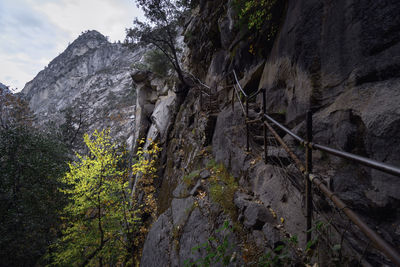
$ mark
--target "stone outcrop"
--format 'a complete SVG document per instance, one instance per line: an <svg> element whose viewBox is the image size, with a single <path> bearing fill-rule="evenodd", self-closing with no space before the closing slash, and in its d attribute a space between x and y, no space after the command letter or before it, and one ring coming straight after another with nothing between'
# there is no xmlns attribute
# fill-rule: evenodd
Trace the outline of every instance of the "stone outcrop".
<svg viewBox="0 0 400 267"><path fill-rule="evenodd" d="M8 87L9 86L7 86L2 83L0 83L0 89L2 94L9 93L10 93L10 91Z"/></svg>
<svg viewBox="0 0 400 267"><path fill-rule="evenodd" d="M398 26L400 22L396 14L400 11L400 4L395 1L389 1L384 4L373 1L339 1L331 2L309 1L288 1L287 14L264 69L259 88L267 88L268 112L285 112L287 125L300 124L307 109L311 108L314 112L314 141L394 165L400 165L400 159L397 152L400 148L398 137L394 133L399 131L400 114L397 104L400 100L400 80L399 57L400 47ZM370 205L382 208L393 205L400 200L397 193L400 188L398 179L370 169L361 168L358 172L363 174L353 175L351 179L360 179L360 175L369 178L363 179L360 186L364 188L362 195L366 202L371 201ZM332 178L339 188L343 188L340 184L341 175L339 173ZM332 164L337 166L344 163L334 158L330 158Z"/></svg>
<svg viewBox="0 0 400 267"><path fill-rule="evenodd" d="M400 115L398 105L400 98L399 61L400 43L399 18L400 4L396 1L342 0L338 1L288 0L284 9L279 30L272 43L249 38L250 33L235 26L236 13L232 5L221 1L200 1L184 31L185 41L189 49L185 54L185 65L218 93L219 112L209 115L218 116L212 128L211 157L225 165L237 180L242 192L235 195L234 202L238 212L236 220L243 225L247 242L259 245L262 254L279 245L288 235L297 234L300 246L305 244L304 200L302 195L303 177L281 149L269 147L270 162L266 165L255 148L262 146L256 139L251 139L252 153L245 153L245 141L244 117L237 102L231 109L232 78L229 74L233 68L237 71L242 86L248 93L264 87L267 91L267 112L274 115L301 136L305 133L304 119L307 110L312 108L314 123L314 140L318 143L399 166L400 143L398 138ZM199 152L204 144L199 141L207 124L200 110L200 102L193 99L195 93L191 92L181 106L167 138L165 167L159 198L162 213L149 233L143 253L142 265L153 266L160 265L153 258L163 258L168 266L179 266L187 256L183 256L196 242L201 243L205 236L196 232L200 222L211 235L219 227L207 224L204 218L186 221L184 228L193 230L192 234L185 230L179 237L180 253L172 252L174 229L179 226L172 218L182 216L176 206L179 198L184 203L192 201L200 190L207 200L211 200L207 178L198 178L189 189L183 183L184 177L196 170L204 171L205 165ZM334 191L368 222L376 226L382 236L394 245L399 244L399 180L395 177L353 164L319 152L314 152L314 168ZM342 252L349 255L363 255L362 246L366 241L355 227L351 227ZM339 229L345 229L347 224L332 209L320 195L316 194L315 205L327 216L335 217ZM369 250L363 264L390 264L387 260ZM292 139L280 133L302 160L305 154ZM250 45L260 48L266 57L257 57L249 51ZM331 240L340 240L340 233L331 232ZM263 99L259 96L254 104L260 107ZM251 111L257 116L260 109L253 107ZM329 261L329 256L322 253L320 258ZM243 239L236 236L238 242L244 247ZM241 249L240 257L247 258ZM163 244L154 251L156 244ZM198 206L193 213L196 218Z"/></svg>
<svg viewBox="0 0 400 267"><path fill-rule="evenodd" d="M140 56L140 51L133 53L118 44L111 44L99 33L92 31L81 36L22 90L41 122L59 117L58 110L79 103L87 104L93 127L110 126L131 144L135 153L137 141L142 138L156 140L162 148L156 184L159 216L152 226L144 244L141 265L146 266L183 266L185 262L206 257L208 251L195 247L206 243L216 250L222 237L219 230L226 220L230 222L229 244L230 266L257 264L260 257L281 246L282 242L297 235L300 247L305 248L305 228L303 186L304 178L287 155L269 135L267 165L262 157L261 127L252 126L251 151L246 151L245 119L238 101L232 105L232 69L237 72L242 86L248 94L265 87L267 111L302 137L305 132L304 118L307 110L313 110L315 142L391 164L400 167L400 108L400 16L399 1L347 0L329 1L307 0L282 0L276 10L280 25L275 38L268 40L244 28L238 28L237 14L232 1L214 1L200 0L186 24L182 34L186 44L182 66L212 87L206 90L212 97L201 94L197 83L184 98L174 92L178 85L173 77L161 78L150 72L130 70L129 65ZM319 152L314 152L314 169L334 192L395 246L400 244L399 179ZM366 240L355 227L351 227L323 196L315 191L315 203L320 220L335 219L336 225L327 239L319 243L321 266L326 266L332 258L329 242L341 243L341 233L346 233L340 253L343 258L349 257L348 266L354 266L353 258L363 258L365 266L391 264L371 247L364 253ZM278 132L300 159L304 160L304 150L290 137ZM253 119L259 117L262 99L260 94L249 109ZM217 163L222 163L234 178L230 185L220 177L223 172ZM230 186L237 188L231 198L218 196L217 191ZM298 251L288 250L289 254L298 262ZM117 122L103 120L111 115L121 119ZM131 95L131 78L137 95ZM104 114L101 119L94 115Z"/></svg>
<svg viewBox="0 0 400 267"><path fill-rule="evenodd" d="M103 129L110 127L113 135L124 140L128 140L128 145L133 145L133 137L136 95L130 75L131 64L141 57L141 51L133 52L119 43L110 43L105 36L96 31L86 31L68 46L66 50L53 60L31 81L27 83L22 91L40 124L50 121L54 121L58 124L63 121L61 111L70 107L75 111L82 111L87 124L91 126L86 130L90 132L96 129Z"/></svg>

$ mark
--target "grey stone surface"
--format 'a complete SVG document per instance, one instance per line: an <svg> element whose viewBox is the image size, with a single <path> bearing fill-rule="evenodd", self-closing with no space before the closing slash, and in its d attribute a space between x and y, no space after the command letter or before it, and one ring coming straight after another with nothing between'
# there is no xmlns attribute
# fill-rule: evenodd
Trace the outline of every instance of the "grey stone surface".
<svg viewBox="0 0 400 267"><path fill-rule="evenodd" d="M180 226L185 225L186 222L191 213L192 209L193 211L194 200L192 197L191 197L180 199L173 199L171 205L171 209L172 219L173 225L177 226L182 225Z"/></svg>
<svg viewBox="0 0 400 267"><path fill-rule="evenodd" d="M259 230L261 230L265 224L267 222L271 224L275 222L274 218L265 206L261 204L257 203L250 203L246 208L244 212L244 226L250 229Z"/></svg>
<svg viewBox="0 0 400 267"><path fill-rule="evenodd" d="M11 93L11 90L10 92L9 87L0 82L0 90L1 94L7 93Z"/></svg>
<svg viewBox="0 0 400 267"><path fill-rule="evenodd" d="M210 235L211 229L206 217L205 218L198 208L195 208L191 214L189 219L184 227L180 240L179 258L175 260L179 260L179 266L183 266L183 261L187 259L193 259L195 260L205 256L207 252L204 249L200 251L196 251L195 250L193 254L192 248L203 243L207 241L207 240Z"/></svg>
<svg viewBox="0 0 400 267"><path fill-rule="evenodd" d="M164 266L168 265L170 252L171 242L171 235L173 226L170 221L168 211L161 215L158 219L152 226L148 234L143 248L143 252L141 260L141 265L144 266L155 267Z"/></svg>
<svg viewBox="0 0 400 267"><path fill-rule="evenodd" d="M212 142L213 144L213 154L217 162L219 161L224 163L224 165L231 169L232 174L237 177L238 177L249 168L248 155L244 153L246 148L245 146L246 138L245 140L244 119L238 103L237 103L233 112L230 107L223 110L219 113Z"/></svg>
<svg viewBox="0 0 400 267"><path fill-rule="evenodd" d="M239 192L236 192L235 195L234 202L239 211L242 212L252 203L253 197L247 194Z"/></svg>
<svg viewBox="0 0 400 267"><path fill-rule="evenodd" d="M211 174L209 170L206 169L206 170L201 171L200 173L200 177L201 179L205 179L209 178Z"/></svg>
<svg viewBox="0 0 400 267"><path fill-rule="evenodd" d="M287 172L295 173L291 164L286 170L259 162L251 165L252 156L245 153L244 118L237 101L233 112L228 99L232 92L222 85L217 89L220 93L218 100L220 109L215 126L207 127L207 113L200 109L196 92L190 91L179 110L171 87L175 86L146 72L131 72L130 65L141 56L141 51L133 52L119 44L112 44L102 35L95 31L89 31L81 36L26 85L22 93L30 102L31 107L41 122L60 119L59 111L69 106L78 106L83 103L88 110L91 129L110 127L117 137L128 139L131 145L139 138L161 139L164 146L162 158L159 195L163 213L153 224L144 245L142 266L182 266L185 259L205 256L204 251L192 254L191 248L205 241L224 219L217 204L208 205L206 200L199 200L201 207L194 207L194 196L202 185L199 181L190 193L181 180L184 174L204 165L198 153L211 144L214 158L226 166L254 196L241 193L236 194L235 203L243 221L258 244L262 243L259 237L263 234L270 248L282 238L275 226L279 224L289 232L298 234L300 243L304 245L304 218L302 196L287 178ZM400 29L400 1L346 0L329 1L307 0L287 0L287 9L276 39L263 69L256 64L261 60L248 52L250 42L245 32L237 32L231 1L211 1L201 0L185 30L185 40L190 48L184 51L183 65L212 86L233 68L245 76L242 82L248 91L258 82L258 88L266 88L268 112L280 115L284 122L304 137L304 113L311 105L314 111L314 141L399 166L400 162L400 89ZM320 153L315 155L315 170L328 169L326 176L332 180L332 189L343 199L372 222L383 221L391 214L398 214L400 179L372 170L358 167ZM392 223L383 222L385 236L391 236L395 243L399 238L398 218L391 217ZM270 156L285 157L282 149L270 148ZM293 141L291 145L301 157L304 153ZM211 176L207 170L200 173L202 180ZM137 96L131 95L133 78ZM267 207L275 210L276 219ZM228 77L225 85L233 83ZM258 113L251 110L252 117Z"/></svg>
<svg viewBox="0 0 400 267"><path fill-rule="evenodd" d="M80 36L66 48L66 50L48 64L44 70L40 71L34 79L26 84L21 93L29 100L29 105L37 117L39 122L43 124L50 120L58 124L64 122L60 111L71 106L75 110L82 109L85 113L85 119L90 126L86 131L91 132L95 129L104 129L110 126L113 137L131 141L127 146L132 146L133 138L128 139L133 133L135 114L135 96L130 75L130 66L140 55L140 51L132 52L121 44L108 42L105 36L96 31L87 31Z"/></svg>
<svg viewBox="0 0 400 267"><path fill-rule="evenodd" d="M149 72L147 71L135 70L137 71L132 72L131 75L132 80L136 83L144 82L147 78L149 76Z"/></svg>

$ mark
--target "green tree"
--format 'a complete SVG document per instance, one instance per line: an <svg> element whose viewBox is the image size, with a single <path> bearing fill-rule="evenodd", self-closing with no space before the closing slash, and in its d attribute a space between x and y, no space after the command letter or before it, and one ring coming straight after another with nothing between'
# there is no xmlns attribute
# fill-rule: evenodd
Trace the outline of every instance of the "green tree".
<svg viewBox="0 0 400 267"><path fill-rule="evenodd" d="M62 232L63 236L53 248L54 252L50 256L55 265L66 266L98 266L107 265L111 266L126 263L129 259L133 240L128 240L137 229L138 218L135 211L130 208L127 168L121 163L125 153L117 153L116 146L112 142L108 130L99 132L95 131L91 137L85 133L84 140L89 152L84 156L77 154L77 161L69 164L69 170L61 180L66 186L60 190L68 196L70 203L65 207L63 215L65 226Z"/></svg>
<svg viewBox="0 0 400 267"><path fill-rule="evenodd" d="M239 23L243 26L247 26L249 30L260 32L265 28L264 30L267 35L267 41L271 40L275 35L278 29L278 25L279 19L281 13L279 10L281 9L284 2L283 0L234 0L233 4L238 11Z"/></svg>
<svg viewBox="0 0 400 267"><path fill-rule="evenodd" d="M161 0L136 0L137 5L141 7L148 22L139 21L136 17L133 28L127 29L127 35L124 43L134 48L139 46L159 49L166 57L176 72L180 81L183 85L187 85L180 64L180 60L179 56L180 50L176 42L178 31L179 22L182 14L187 8L189 4L185 1Z"/></svg>
<svg viewBox="0 0 400 267"><path fill-rule="evenodd" d="M53 134L45 133L32 126L34 118L27 102L13 94L5 93L0 93L0 266L32 266L45 263L40 260L46 251L48 245L56 239L60 222L58 213L66 203L65 198L57 189L59 185L58 179L67 169L67 149Z"/></svg>
<svg viewBox="0 0 400 267"><path fill-rule="evenodd" d="M160 50L155 49L147 52L144 57L144 62L137 63L133 64L133 68L138 70L149 71L150 71L162 77L166 77L169 73L169 72L172 68L172 66L166 57Z"/></svg>
<svg viewBox="0 0 400 267"><path fill-rule="evenodd" d="M60 136L64 143L71 149L77 149L82 147L82 137L85 131L88 127L87 116L88 116L84 111L84 109L79 107L68 107L60 112L64 115L64 122L59 126Z"/></svg>
<svg viewBox="0 0 400 267"><path fill-rule="evenodd" d="M58 214L65 204L66 199L57 189L59 185L58 179L67 169L67 151L64 145L52 136L26 125L19 125L13 124L4 128L0 127L0 266L34 266L46 252L47 246L55 240L58 232L60 222Z"/></svg>

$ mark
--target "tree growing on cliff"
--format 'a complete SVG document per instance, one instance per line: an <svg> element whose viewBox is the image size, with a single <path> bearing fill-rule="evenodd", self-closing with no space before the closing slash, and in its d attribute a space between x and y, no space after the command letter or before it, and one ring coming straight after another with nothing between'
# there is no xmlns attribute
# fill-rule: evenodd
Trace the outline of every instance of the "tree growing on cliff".
<svg viewBox="0 0 400 267"><path fill-rule="evenodd" d="M141 249L150 226L155 217L157 209L156 205L154 181L156 177L155 161L160 150L156 144L151 142L146 149L139 149L137 156L132 167L132 174L139 176L135 191L129 190L128 175L129 168L125 150L118 152L117 147L112 142L108 131L95 132L91 136L85 134L84 139L88 152L84 155L77 154L77 161L68 165L70 170L66 173L62 180L64 186L60 191L66 194L70 201L62 213L63 223L62 236L55 245L51 246L47 259L56 266L130 266L140 261Z"/></svg>
<svg viewBox="0 0 400 267"><path fill-rule="evenodd" d="M179 54L181 51L177 44L176 40L178 32L179 21L182 14L187 8L188 4L187 1L159 0L135 0L138 6L141 7L147 20L146 22L140 21L136 18L134 21L134 26L127 30L127 35L124 43L131 47L146 46L159 49L166 57L176 72L180 81L184 86L186 83L182 68L181 69Z"/></svg>
<svg viewBox="0 0 400 267"><path fill-rule="evenodd" d="M123 153L116 153L116 147L112 142L108 131L99 132L95 131L91 137L85 133L84 140L89 152L84 156L77 154L78 161L68 165L70 169L65 175L62 180L65 186L61 191L67 195L70 202L65 208L63 214L64 223L63 236L56 245L51 248L55 252L50 255L50 260L56 265L65 266L108 265L112 266L124 264L129 261L131 243L128 238L134 233L138 218L135 212L130 209L129 198L127 169L121 163L123 159Z"/></svg>

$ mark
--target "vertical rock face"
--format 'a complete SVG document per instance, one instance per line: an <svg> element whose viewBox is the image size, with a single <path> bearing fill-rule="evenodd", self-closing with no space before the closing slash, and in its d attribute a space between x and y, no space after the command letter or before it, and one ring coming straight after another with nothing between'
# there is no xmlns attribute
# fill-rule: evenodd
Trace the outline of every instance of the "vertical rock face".
<svg viewBox="0 0 400 267"><path fill-rule="evenodd" d="M193 184L186 184L188 177L197 177L195 170L204 170L204 155L200 153L206 144L200 142L208 118L217 115L216 124L210 132L213 136L211 145L212 157L226 166L237 179L246 195L235 195L235 204L238 209L238 221L244 222L248 240L260 244L264 252L282 240L282 229L292 234L298 234L300 243L304 244L305 223L302 190L303 177L277 148L272 147L269 153L273 156L274 150L285 169L272 162L266 164L257 156L253 158L251 153L244 153L245 141L244 118L237 103L232 111L227 96L232 94L228 73L234 68L242 78L241 85L248 93L262 87L267 89L267 112L277 115L288 126L304 137L305 128L304 121L306 111L311 108L314 113L314 140L319 143L400 167L400 141L398 133L400 129L400 19L400 1L346 0L331 1L307 0L287 0L280 3L285 3L279 30L272 44L265 44L264 51L269 57L261 58L249 53L250 47L263 47L261 39L251 39L246 31L239 30L235 25L237 17L231 1L200 1L183 33L190 51L185 51L187 68L218 92L219 114L205 114L201 112L200 101L192 91L179 110L166 143L167 152L160 196L163 213L150 231L143 252L143 266L169 265L178 266L187 258L192 245L201 243L207 236L196 232L199 220L211 236L221 222L223 215L211 217L212 212L202 214L208 218L196 218L197 211L205 210L200 201L211 201L211 190L204 179L195 178ZM398 178L317 152L314 156L315 171L330 181L330 188L368 222L375 226L386 240L398 246L400 238L399 221L400 183ZM351 255L363 254L364 236L353 227L345 238L349 242L342 247ZM369 251L364 258L372 265L390 264L386 259ZM328 217L337 216L329 205L320 205L324 200L315 195L316 206ZM301 159L304 154L290 138L281 134ZM186 207L178 209L176 203L193 200L197 204L190 209ZM187 218L184 223L176 223L174 218L184 214ZM339 217L339 229L350 228ZM260 95L255 103L260 105L262 100ZM218 207L213 206L210 210L217 211ZM263 209L266 205L271 213ZM338 237L332 233L332 240Z"/></svg>
<svg viewBox="0 0 400 267"><path fill-rule="evenodd" d="M343 0L337 1L323 1L303 0L301 1L288 1L287 13L264 70L259 87L267 90L268 108L270 112L285 112L287 124L298 125L304 118L305 111L310 108L314 110L315 141L327 145L399 166L400 138L393 133L399 131L400 111L398 105L400 97L400 20L398 16L400 9L400 3L396 1ZM398 192L400 184L396 178L368 169L365 173L369 176L367 189L361 193L380 207L393 204L390 199L400 200ZM338 178L337 185L341 188L341 183ZM379 191L380 197L375 197Z"/></svg>
<svg viewBox="0 0 400 267"><path fill-rule="evenodd" d="M70 106L85 109L93 129L109 126L122 137L130 136L131 143L140 138L150 138L159 142L163 150L160 160L161 170L157 182L158 210L162 212L151 228L144 244L142 266L182 266L186 262L207 257L207 251L193 248L206 242L215 248L219 245L209 240L209 236L218 238L218 229L227 219L244 228L235 234L229 234L233 262L237 256L237 264L256 264L259 256L264 255L288 237L288 233L299 235L300 247L304 244L305 224L302 189L303 177L280 147L269 144L269 156L274 159L265 164L257 148L263 150L256 135L251 141L252 153L246 153L245 119L238 103L231 105L232 77L226 75L234 68L241 78L242 87L249 93L259 88L267 89L267 112L277 115L284 123L303 137L305 112L311 108L314 113L314 141L322 144L400 166L400 108L400 2L396 0L375 1L371 0L289 0L280 2L282 18L279 30L273 42L264 45L262 38L250 38L249 31L237 28L237 15L231 1L211 1L201 0L184 30L184 39L189 49L184 52L183 65L212 87L208 92L215 98L200 97L198 88L191 88L183 102L173 91L174 79L164 80L148 72L129 73L129 66L141 54L131 52L118 44L111 44L98 32L90 31L82 35L33 80L26 85L23 92L41 122L60 119L59 111ZM316 152L314 156L315 171L331 181L330 187L368 222L377 227L384 238L396 245L400 243L399 212L399 179ZM372 265L387 264L386 260L377 253L364 253L365 239L352 228L343 245L343 253L365 258ZM324 199L315 193L315 202L328 218L339 217ZM223 163L236 178L231 183L222 170L213 160ZM279 132L301 159L305 152ZM236 186L241 188L230 200L225 190ZM259 95L250 112L257 117L257 107L263 102ZM336 218L340 230L350 228L340 218ZM329 238L340 243L340 231L332 234ZM263 57L251 52L253 47L261 47ZM131 77L135 83L137 97L132 92Z"/></svg>
<svg viewBox="0 0 400 267"><path fill-rule="evenodd" d="M59 124L61 116L60 111L69 107L73 109L83 111L85 118L90 126L89 130L100 129L111 127L112 132L117 136L126 140L132 135L135 109L135 94L130 75L130 65L140 56L140 52L133 52L118 43L110 43L105 36L96 31L87 31L80 36L70 45L31 81L27 83L22 92L29 101L29 105L37 117L39 122L55 121ZM132 138L128 141L132 142Z"/></svg>

